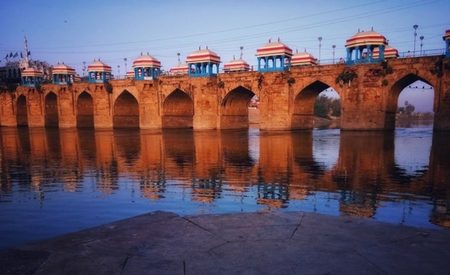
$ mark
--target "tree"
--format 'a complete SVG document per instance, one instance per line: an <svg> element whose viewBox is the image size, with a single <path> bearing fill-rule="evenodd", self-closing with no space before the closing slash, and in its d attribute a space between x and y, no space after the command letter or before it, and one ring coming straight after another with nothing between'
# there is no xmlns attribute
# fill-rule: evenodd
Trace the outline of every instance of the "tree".
<svg viewBox="0 0 450 275"><path fill-rule="evenodd" d="M334 116L339 117L341 113L340 99L335 98L331 98L324 95L322 95L317 97L315 102L314 109L314 115L320 117L329 118L330 116Z"/></svg>

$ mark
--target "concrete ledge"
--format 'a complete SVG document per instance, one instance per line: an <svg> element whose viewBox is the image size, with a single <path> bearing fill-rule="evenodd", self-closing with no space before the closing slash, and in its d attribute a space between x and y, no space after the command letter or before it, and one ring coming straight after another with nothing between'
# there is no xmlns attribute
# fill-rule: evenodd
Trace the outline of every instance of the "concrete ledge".
<svg viewBox="0 0 450 275"><path fill-rule="evenodd" d="M278 213L280 212L189 216L184 217L165 212L154 212L52 239L7 250L0 253L0 274L381 274L448 274L450 270L448 263L450 256L450 230L428 230L381 223L372 220L349 217L334 217L302 212Z"/></svg>

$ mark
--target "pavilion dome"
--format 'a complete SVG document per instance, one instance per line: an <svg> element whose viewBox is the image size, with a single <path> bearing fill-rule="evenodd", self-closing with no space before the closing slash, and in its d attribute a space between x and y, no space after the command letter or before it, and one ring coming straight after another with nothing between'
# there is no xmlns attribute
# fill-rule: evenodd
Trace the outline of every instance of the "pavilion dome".
<svg viewBox="0 0 450 275"><path fill-rule="evenodd" d="M224 71L248 71L250 68L249 64L245 61L242 59L238 59L236 60L234 59L224 64Z"/></svg>
<svg viewBox="0 0 450 275"><path fill-rule="evenodd" d="M346 41L345 47L350 48L369 45L375 46L380 45L387 45L387 41L385 36L384 36L379 33L372 30L373 31L359 31L354 35L348 39Z"/></svg>
<svg viewBox="0 0 450 275"><path fill-rule="evenodd" d="M205 49L199 49L199 50L192 53L187 56L186 61L188 64L197 63L209 62L218 64L219 62L220 64L220 57L214 52L207 48Z"/></svg>
<svg viewBox="0 0 450 275"><path fill-rule="evenodd" d="M294 54L291 59L291 66L306 65L317 65L317 60L312 54L308 53L305 51L306 52L302 52Z"/></svg>
<svg viewBox="0 0 450 275"><path fill-rule="evenodd" d="M397 49L390 46L386 46L384 52L384 58L387 59L392 58L396 58L399 56L398 51ZM378 58L379 56L379 49L378 47L373 50L373 58Z"/></svg>
<svg viewBox="0 0 450 275"><path fill-rule="evenodd" d="M278 41L276 42L271 42L271 40L269 40L269 42L263 46L257 49L256 57L260 57L271 56L283 55L292 56L292 49L278 39Z"/></svg>
<svg viewBox="0 0 450 275"><path fill-rule="evenodd" d="M175 66L171 68L170 69L170 74L176 75L187 74L188 72L188 65L186 64L180 64L182 65Z"/></svg>
<svg viewBox="0 0 450 275"><path fill-rule="evenodd" d="M35 68L29 67L25 69L21 72L22 77L42 77L43 75L43 73Z"/></svg>
<svg viewBox="0 0 450 275"><path fill-rule="evenodd" d="M69 66L63 63L61 64L58 63L57 65L53 66L52 70L52 74L60 74L75 75L75 70Z"/></svg>
<svg viewBox="0 0 450 275"><path fill-rule="evenodd" d="M443 37L444 40L450 40L450 28L448 31L447 29Z"/></svg>
<svg viewBox="0 0 450 275"><path fill-rule="evenodd" d="M107 72L111 73L111 71L112 71L110 66L106 64L99 60L94 60L94 62L88 65L88 72Z"/></svg>
<svg viewBox="0 0 450 275"><path fill-rule="evenodd" d="M141 56L140 56L133 61L133 68L140 67L147 67L160 68L161 66L161 64L159 60L148 54L146 55L141 54Z"/></svg>
<svg viewBox="0 0 450 275"><path fill-rule="evenodd" d="M133 79L135 76L135 72L133 71L128 71L126 74L126 78L129 79Z"/></svg>

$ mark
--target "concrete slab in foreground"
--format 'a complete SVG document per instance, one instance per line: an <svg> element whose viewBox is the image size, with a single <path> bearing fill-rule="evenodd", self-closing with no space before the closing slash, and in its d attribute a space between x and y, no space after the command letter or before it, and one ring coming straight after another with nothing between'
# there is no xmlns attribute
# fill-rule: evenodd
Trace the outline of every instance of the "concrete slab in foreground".
<svg viewBox="0 0 450 275"><path fill-rule="evenodd" d="M0 274L216 274L406 274L450 274L450 230L427 230L381 223L371 220L348 217L333 217L316 214L298 212L288 213L258 213L192 216L184 217L165 212L155 212L49 240L12 249L0 253Z"/></svg>

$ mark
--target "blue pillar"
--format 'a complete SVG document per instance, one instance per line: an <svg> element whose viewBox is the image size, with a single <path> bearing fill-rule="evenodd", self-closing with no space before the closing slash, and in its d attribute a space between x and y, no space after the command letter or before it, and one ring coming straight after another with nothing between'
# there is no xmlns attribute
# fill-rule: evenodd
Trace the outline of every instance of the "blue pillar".
<svg viewBox="0 0 450 275"><path fill-rule="evenodd" d="M382 61L385 59L384 54L385 49L385 45L380 45L379 48L379 60Z"/></svg>
<svg viewBox="0 0 450 275"><path fill-rule="evenodd" d="M448 39L444 42L446 42L446 58L450 58L450 39Z"/></svg>

